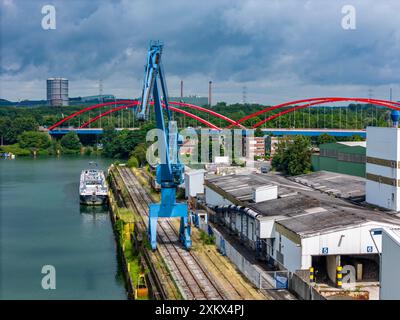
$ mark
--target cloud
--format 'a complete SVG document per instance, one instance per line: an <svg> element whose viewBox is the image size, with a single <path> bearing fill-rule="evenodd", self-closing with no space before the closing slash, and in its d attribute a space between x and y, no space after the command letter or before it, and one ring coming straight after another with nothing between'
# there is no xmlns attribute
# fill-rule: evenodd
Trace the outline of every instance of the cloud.
<svg viewBox="0 0 400 320"><path fill-rule="evenodd" d="M104 80L104 91L123 97L139 96L147 47L149 39L161 39L165 44L163 58L171 95L178 95L180 78L184 80L186 93L206 95L208 80L213 80L216 100L241 101L242 87L246 84L248 100L263 103L272 103L309 96L343 95L366 96L368 88L373 88L375 96L386 97L390 86L399 89L397 84L400 79L400 21L397 16L400 6L397 0L381 2L370 0L335 1L311 0L264 1L260 0L229 0L207 1L181 0L158 1L138 0L90 0L51 1L56 8L57 30L45 30L41 29L41 6L48 4L46 0L1 0L1 43L0 96L9 99L26 98L39 99L45 97L45 78L52 76L62 76L70 79L70 96L97 94L97 83L100 78ZM343 30L341 7L350 3L356 8L357 30Z"/></svg>

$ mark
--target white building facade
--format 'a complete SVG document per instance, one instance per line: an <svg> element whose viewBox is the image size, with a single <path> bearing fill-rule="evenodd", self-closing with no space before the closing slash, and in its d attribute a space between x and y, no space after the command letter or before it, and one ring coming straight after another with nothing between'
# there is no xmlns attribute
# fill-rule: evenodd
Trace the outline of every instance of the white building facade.
<svg viewBox="0 0 400 320"><path fill-rule="evenodd" d="M382 245L380 281L381 288L380 291L380 299L386 300L393 299L400 300L400 278L398 275L398 269L400 265L400 229L387 229L382 231Z"/></svg>
<svg viewBox="0 0 400 320"><path fill-rule="evenodd" d="M366 201L371 204L394 211L400 211L400 190L399 185L400 169L400 132L398 128L392 127L387 128L381 127L367 127L366 173Z"/></svg>

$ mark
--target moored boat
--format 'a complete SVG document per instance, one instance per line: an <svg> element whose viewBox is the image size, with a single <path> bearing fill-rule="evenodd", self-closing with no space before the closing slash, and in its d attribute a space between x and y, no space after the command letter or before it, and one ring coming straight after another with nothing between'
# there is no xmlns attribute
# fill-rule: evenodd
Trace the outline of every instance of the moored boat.
<svg viewBox="0 0 400 320"><path fill-rule="evenodd" d="M80 181L80 190L79 188L80 196L80 200L81 204L90 205L102 205L107 203L108 195L108 186L107 186L104 172L102 170L94 169L86 169L81 172Z"/></svg>

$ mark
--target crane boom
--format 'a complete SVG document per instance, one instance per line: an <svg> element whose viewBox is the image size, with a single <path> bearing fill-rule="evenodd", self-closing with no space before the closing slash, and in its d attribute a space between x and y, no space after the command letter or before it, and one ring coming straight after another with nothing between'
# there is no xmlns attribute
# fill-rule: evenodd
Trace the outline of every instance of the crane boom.
<svg viewBox="0 0 400 320"><path fill-rule="evenodd" d="M156 180L161 186L161 202L158 204L149 204L149 238L152 249L155 250L157 246L156 235L157 223L158 217L180 217L181 219L179 236L185 248L191 249L191 240L190 238L191 230L189 222L188 207L186 202L182 203L176 203L176 191L179 185L183 183L184 177L184 166L179 160L179 149L182 143L182 139L178 133L176 122L172 121L168 101L168 96L165 78L161 60L163 45L158 41L152 41L149 46L143 84L141 103L136 110L136 117L140 120L145 121L149 119L150 105L151 98L153 96L156 125L162 135L159 138L159 146L161 162L156 169ZM168 122L168 127L164 119L163 106L165 106Z"/></svg>

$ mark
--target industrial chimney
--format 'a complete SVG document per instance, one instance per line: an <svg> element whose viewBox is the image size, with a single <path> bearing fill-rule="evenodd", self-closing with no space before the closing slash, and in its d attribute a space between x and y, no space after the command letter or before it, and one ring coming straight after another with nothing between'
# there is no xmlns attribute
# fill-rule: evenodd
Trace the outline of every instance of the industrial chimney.
<svg viewBox="0 0 400 320"><path fill-rule="evenodd" d="M183 99L183 80L181 80L180 87L180 97L182 101Z"/></svg>
<svg viewBox="0 0 400 320"><path fill-rule="evenodd" d="M212 81L209 81L209 94L208 101L210 108L212 105Z"/></svg>

